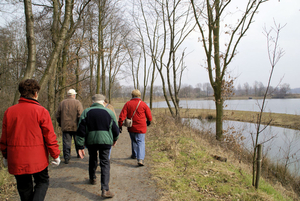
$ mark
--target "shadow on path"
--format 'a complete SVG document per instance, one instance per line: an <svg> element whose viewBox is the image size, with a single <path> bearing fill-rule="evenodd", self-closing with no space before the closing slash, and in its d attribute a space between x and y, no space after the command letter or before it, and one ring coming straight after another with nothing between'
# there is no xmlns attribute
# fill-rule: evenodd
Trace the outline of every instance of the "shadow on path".
<svg viewBox="0 0 300 201"><path fill-rule="evenodd" d="M129 159L131 152L130 137L125 127L121 133L116 147L113 147L111 155L111 166L110 185L110 189L115 195L115 197L108 200L129 201L134 200L141 201L146 200L148 201L153 200L157 200L158 196L155 186L151 180L148 172L147 161L147 155L145 160L146 166L140 168L137 164L137 159ZM88 167L88 161L89 157L86 149L86 155L84 159L80 159L73 155L68 165L63 162L56 168L49 166L50 184L45 200L46 201L72 201L95 200L101 200L100 171L100 167L98 167L96 172L97 180L97 184L93 185L89 184ZM75 154L75 150L72 150L72 154Z"/></svg>

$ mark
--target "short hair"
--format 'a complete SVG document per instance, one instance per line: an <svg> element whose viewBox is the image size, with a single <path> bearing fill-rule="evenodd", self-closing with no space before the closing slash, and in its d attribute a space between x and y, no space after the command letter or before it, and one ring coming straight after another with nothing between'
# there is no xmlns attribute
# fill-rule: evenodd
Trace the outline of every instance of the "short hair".
<svg viewBox="0 0 300 201"><path fill-rule="evenodd" d="M141 93L138 89L134 89L136 90L133 90L131 94L133 98L136 97L141 97Z"/></svg>
<svg viewBox="0 0 300 201"><path fill-rule="evenodd" d="M21 95L21 97L30 97L30 98L34 97L35 93L40 91L40 86L38 82L36 80L32 79L25 79L27 80L23 80L19 83L19 87L18 89Z"/></svg>
<svg viewBox="0 0 300 201"><path fill-rule="evenodd" d="M93 103L94 102L103 101L107 98L103 95L101 94L95 94L92 98Z"/></svg>

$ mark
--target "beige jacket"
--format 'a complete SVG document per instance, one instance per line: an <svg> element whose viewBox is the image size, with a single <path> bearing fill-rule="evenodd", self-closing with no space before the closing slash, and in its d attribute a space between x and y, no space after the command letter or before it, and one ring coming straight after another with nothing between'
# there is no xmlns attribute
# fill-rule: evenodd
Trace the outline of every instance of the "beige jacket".
<svg viewBox="0 0 300 201"><path fill-rule="evenodd" d="M111 104L105 103L104 102L104 107L105 107L111 110L111 112L112 110L117 120L117 116L115 112L114 108Z"/></svg>
<svg viewBox="0 0 300 201"><path fill-rule="evenodd" d="M66 131L77 131L77 127L80 116L83 111L83 107L80 101L76 99L69 97L61 102L56 113L56 118L63 132Z"/></svg>

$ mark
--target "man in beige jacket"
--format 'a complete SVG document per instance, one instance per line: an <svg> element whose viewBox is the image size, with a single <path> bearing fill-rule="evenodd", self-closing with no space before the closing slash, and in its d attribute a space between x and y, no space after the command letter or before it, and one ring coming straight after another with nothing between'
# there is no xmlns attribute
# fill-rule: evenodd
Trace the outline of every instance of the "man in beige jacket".
<svg viewBox="0 0 300 201"><path fill-rule="evenodd" d="M56 113L56 118L58 123L62 130L63 134L63 155L65 164L68 164L71 157L71 152L72 136L74 140L77 156L79 159L78 150L76 146L75 137L77 129L78 122L81 114L83 111L83 107L80 101L76 99L76 92L74 89L70 89L67 93L67 98L60 103L58 109Z"/></svg>

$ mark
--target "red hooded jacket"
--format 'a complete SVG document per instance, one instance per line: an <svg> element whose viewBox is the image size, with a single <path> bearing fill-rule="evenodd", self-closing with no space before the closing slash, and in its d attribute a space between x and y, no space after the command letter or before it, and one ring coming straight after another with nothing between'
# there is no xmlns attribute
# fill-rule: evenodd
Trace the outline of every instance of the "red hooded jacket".
<svg viewBox="0 0 300 201"><path fill-rule="evenodd" d="M128 128L129 133L130 132L135 133L145 134L147 130L147 125L146 121L152 121L152 117L150 108L148 107L146 103L140 100L142 99L138 98L133 98L125 104L119 116L119 120L118 123L120 128L122 127L123 121L127 118L132 118L133 121L133 123L132 127ZM135 110L137 106L139 101L141 101L139 106L134 115L133 118L132 117L133 113Z"/></svg>
<svg viewBox="0 0 300 201"><path fill-rule="evenodd" d="M14 175L31 174L39 172L45 169L49 164L49 152L52 158L57 158L60 153L58 146L51 119L48 110L43 107L35 100L21 97L18 104L11 106L5 111L2 128L2 134L0 142L0 147L4 158L7 158L9 173Z"/></svg>

